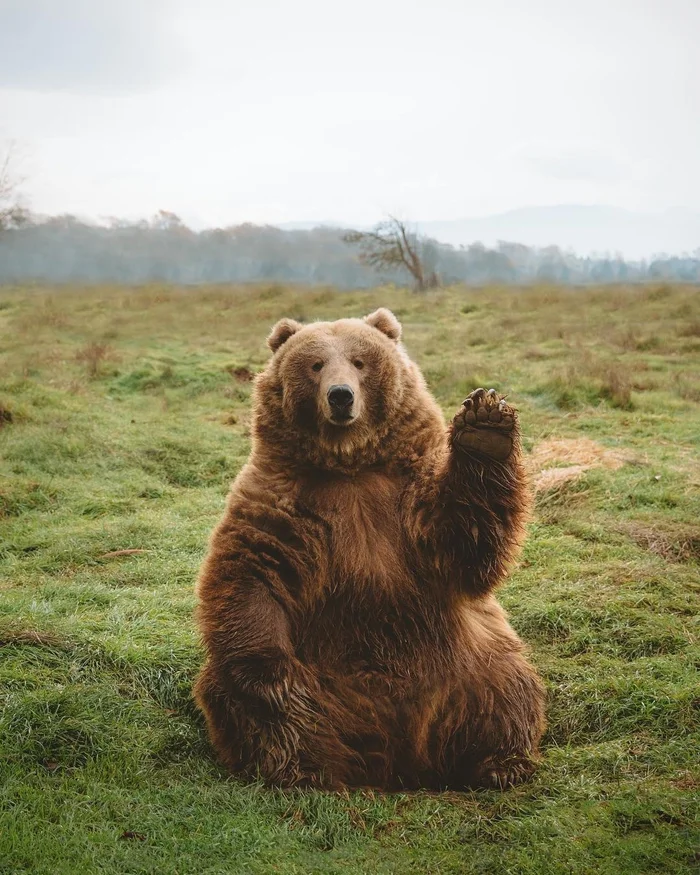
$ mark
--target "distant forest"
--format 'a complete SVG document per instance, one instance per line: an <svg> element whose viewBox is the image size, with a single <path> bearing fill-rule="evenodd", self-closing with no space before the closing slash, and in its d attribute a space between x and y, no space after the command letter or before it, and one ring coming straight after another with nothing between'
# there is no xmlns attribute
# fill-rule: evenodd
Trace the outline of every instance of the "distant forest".
<svg viewBox="0 0 700 875"><path fill-rule="evenodd" d="M7 228L0 233L0 283L30 282L73 283L115 282L133 284L161 281L185 284L267 281L330 284L345 288L369 287L381 280L404 284L411 278L399 270L379 273L359 261L357 250L343 239L347 229L321 227L311 230L282 230L274 227L245 224L226 228L192 231L173 213L160 212L151 221L131 222L113 219L107 226L88 224L70 215L47 218L29 217L18 227ZM691 254L679 256L660 255L648 261L632 262L613 255L578 256L555 246L536 248L505 241L490 249L478 242L458 248L426 238L417 238L425 268L435 272L442 284L527 283L542 281L577 284L661 280L700 282L700 248Z"/></svg>

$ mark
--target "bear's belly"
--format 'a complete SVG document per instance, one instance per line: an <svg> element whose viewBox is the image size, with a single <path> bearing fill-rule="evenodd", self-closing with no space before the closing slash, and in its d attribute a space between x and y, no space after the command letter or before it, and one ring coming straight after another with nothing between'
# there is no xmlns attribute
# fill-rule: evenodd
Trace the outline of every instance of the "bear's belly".
<svg viewBox="0 0 700 875"><path fill-rule="evenodd" d="M316 600L303 624L298 645L300 657L317 668L320 673L341 678L368 691L386 690L396 695L402 688L410 696L416 678L435 678L449 671L453 653L449 643L459 636L454 627L454 615L432 582L419 580L416 558L411 555L403 530L400 504L401 482L383 473L366 472L356 477L328 479L314 485L304 497L307 504L327 522L329 536L327 541L328 559L321 579L315 585Z"/></svg>
<svg viewBox="0 0 700 875"><path fill-rule="evenodd" d="M520 651L522 645L500 606L492 597L476 600L461 596L441 599L432 582L418 582L415 591L404 591L402 599L394 600L394 592L356 594L349 588L330 594L308 617L298 641L298 653L301 659L315 668L322 679L334 686L334 681L373 696L387 695L392 699L412 700L439 688L444 690L471 684L470 679L488 670L494 657L501 659Z"/></svg>
<svg viewBox="0 0 700 875"><path fill-rule="evenodd" d="M459 636L451 627L452 619L439 605L426 604L424 599L414 598L407 592L404 599L394 600L392 591L379 593L368 588L365 580L365 589L356 591L349 587L329 594L308 619L299 641L299 656L323 674L345 679L347 683L370 692L413 695L415 679L437 678L452 670L454 652L452 645Z"/></svg>
<svg viewBox="0 0 700 875"><path fill-rule="evenodd" d="M314 484L305 497L316 513L324 519L328 526L328 580L319 581L319 590L334 593L346 590L355 593L359 600L364 590L380 592L410 585L411 573L404 545L399 504L401 484L386 474L378 472L365 472L351 478L329 478Z"/></svg>

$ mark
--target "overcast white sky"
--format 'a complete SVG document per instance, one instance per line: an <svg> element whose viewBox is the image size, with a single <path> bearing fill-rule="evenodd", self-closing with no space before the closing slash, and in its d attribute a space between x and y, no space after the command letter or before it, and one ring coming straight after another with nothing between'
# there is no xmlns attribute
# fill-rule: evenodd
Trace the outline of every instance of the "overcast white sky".
<svg viewBox="0 0 700 875"><path fill-rule="evenodd" d="M389 210L421 221L479 215L534 204L608 204L639 210L660 210L676 206L700 210L700 0L430 0L355 0L351 3L305 0L0 0L0 135L17 138L26 148L27 193L35 210L94 216L147 216L164 207L199 225L244 221L335 220L370 223Z"/></svg>

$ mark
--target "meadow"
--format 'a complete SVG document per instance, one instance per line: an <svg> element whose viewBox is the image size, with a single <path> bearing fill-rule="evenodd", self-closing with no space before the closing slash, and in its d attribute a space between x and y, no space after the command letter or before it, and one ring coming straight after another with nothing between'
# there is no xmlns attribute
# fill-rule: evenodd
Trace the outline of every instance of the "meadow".
<svg viewBox="0 0 700 875"><path fill-rule="evenodd" d="M85 873L285 873L388 873L509 873L626 875L696 871L700 857L700 701L698 623L700 580L700 288L656 284L637 287L445 289L422 295L391 287L359 292L282 287L0 288L0 873L50 875ZM251 378L266 362L265 334L282 315L304 320L364 315L383 304L403 321L405 343L447 414L476 386L494 386L519 407L537 501L522 558L499 595L548 685L548 725L542 766L532 782L511 790L439 794L278 792L232 779L215 763L190 692L202 656L193 620L195 578L229 485L249 452Z"/></svg>

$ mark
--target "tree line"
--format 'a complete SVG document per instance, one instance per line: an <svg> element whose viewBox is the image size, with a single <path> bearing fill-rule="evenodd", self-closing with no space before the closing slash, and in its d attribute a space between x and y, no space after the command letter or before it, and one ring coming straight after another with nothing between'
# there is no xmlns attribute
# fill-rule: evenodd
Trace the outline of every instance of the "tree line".
<svg viewBox="0 0 700 875"><path fill-rule="evenodd" d="M546 281L575 284L659 280L700 282L700 249L684 256L661 256L645 261L628 261L617 255L579 256L555 246L537 248L504 241L491 248L477 242L457 248L412 232L402 223L390 218L369 232L323 226L312 230L284 230L274 227L249 224L197 231L186 226L176 215L162 210L150 220L134 222L115 219L99 226L68 215L44 218L16 211L0 230L0 283L46 282L57 283L89 283L114 282L133 284L163 281L181 284L271 281L329 284L347 288L368 287L382 280L402 284L412 282L419 289L441 284L526 283Z"/></svg>

